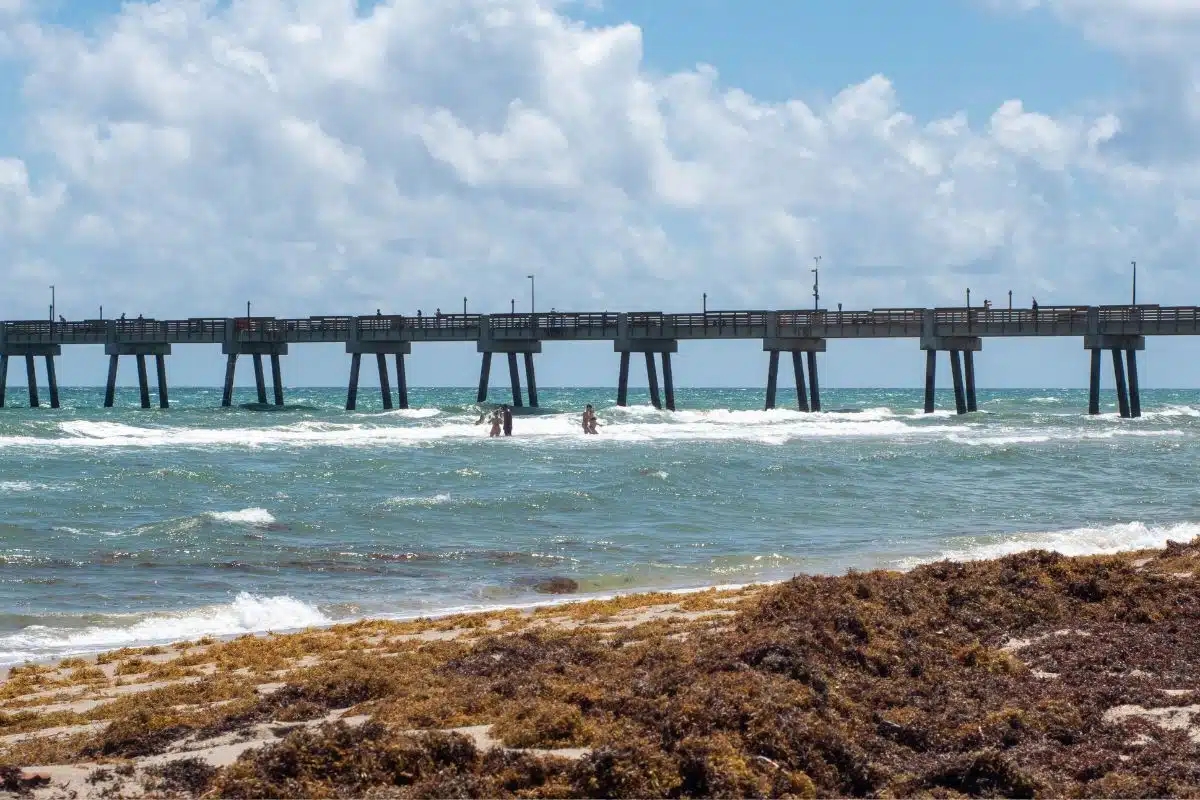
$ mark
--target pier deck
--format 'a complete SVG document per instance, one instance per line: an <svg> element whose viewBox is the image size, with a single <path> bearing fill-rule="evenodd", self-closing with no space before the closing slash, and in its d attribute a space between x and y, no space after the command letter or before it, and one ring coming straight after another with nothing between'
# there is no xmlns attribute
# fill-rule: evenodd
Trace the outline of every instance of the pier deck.
<svg viewBox="0 0 1200 800"><path fill-rule="evenodd" d="M612 341L621 358L617 402L626 403L630 353L644 353L653 403L661 407L655 355L660 355L668 408L675 406L671 359L679 341L760 339L770 356L766 407L774 407L779 352L792 352L800 408L820 411L815 353L825 352L827 339L914 338L926 352L926 411L932 411L937 351L949 352L959 413L975 410L974 353L982 349L982 339L1000 337L1079 336L1092 355L1089 412L1098 413L1100 350L1112 350L1121 414L1140 415L1135 352L1144 349L1146 336L1200 335L1200 306L1123 305L1119 306L1042 306L1036 309L954 308L884 308L865 311L795 310L706 311L702 313L626 312L556 312L493 314L314 316L303 318L247 317L200 317L177 320L135 319L98 319L75 321L26 320L0 322L0 407L4 404L9 357L25 358L31 405L38 405L34 358L45 357L52 407L59 405L54 359L68 345L103 345L111 360L105 405L112 406L118 357L125 355L137 358L142 405L150 407L145 356L155 356L161 407L168 407L164 358L175 344L220 344L227 360L223 405L230 405L237 356L252 355L259 403L267 402L262 356L270 356L276 404L283 405L280 359L292 344L343 343L352 358L347 408L355 407L361 356L375 355L387 408L393 407L386 355L395 356L399 406L408 407L404 359L413 345L434 342L474 342L483 357L478 401L486 401L492 354L507 354L515 406L523 403L517 356L523 354L530 405L537 405L533 358L545 342Z"/></svg>

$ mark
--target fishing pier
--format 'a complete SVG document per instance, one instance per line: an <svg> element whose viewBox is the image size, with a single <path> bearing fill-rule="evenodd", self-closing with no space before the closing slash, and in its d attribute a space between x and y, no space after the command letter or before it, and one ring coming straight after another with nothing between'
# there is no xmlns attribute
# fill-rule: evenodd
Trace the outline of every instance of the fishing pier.
<svg viewBox="0 0 1200 800"><path fill-rule="evenodd" d="M221 405L231 406L238 356L252 358L258 404L268 404L264 359L269 357L274 405L284 405L281 359L293 344L343 343L350 358L346 409L356 408L362 356L375 356L384 409L409 407L405 358L416 344L475 342L481 361L477 402L486 402L493 355L507 356L513 406L538 405L534 359L546 342L612 341L618 360L617 404L626 406L632 355L644 356L651 401L656 408L675 409L672 360L680 341L758 339L768 355L765 408L775 408L781 353L790 353L799 410L821 410L817 354L826 352L828 340L910 338L925 352L924 411L932 413L938 352L948 353L957 414L976 411L975 357L986 339L1000 337L1079 337L1090 356L1089 413L1098 415L1103 350L1111 351L1119 412L1124 418L1141 416L1136 353L1144 349L1147 336L1200 335L1200 306L1123 305L1119 306L1042 306L1036 309L952 308L907 308L867 310L707 311L701 313L617 312L404 315L194 318L178 320L102 319L75 321L7 321L0 324L0 407L4 406L10 358L24 358L30 407L40 406L35 359L44 358L51 408L60 406L55 361L66 345L103 345L109 360L104 406L113 407L119 358L125 356L136 359L142 408L152 407L147 357L154 356L158 406L169 408L166 361L175 345L220 345L226 361ZM388 355L393 357L397 385L393 396Z"/></svg>

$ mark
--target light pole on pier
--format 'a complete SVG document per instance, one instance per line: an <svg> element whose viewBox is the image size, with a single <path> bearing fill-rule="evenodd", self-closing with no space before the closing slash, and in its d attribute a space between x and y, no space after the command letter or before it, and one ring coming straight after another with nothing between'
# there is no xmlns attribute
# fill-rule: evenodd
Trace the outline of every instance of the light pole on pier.
<svg viewBox="0 0 1200 800"><path fill-rule="evenodd" d="M248 300L246 304L246 310L247 308L246 315L248 321L251 315L251 302Z"/></svg>
<svg viewBox="0 0 1200 800"><path fill-rule="evenodd" d="M535 276L531 274L527 276L531 283L531 304L530 309L531 317L535 312Z"/></svg>
<svg viewBox="0 0 1200 800"><path fill-rule="evenodd" d="M53 323L56 318L55 313L56 309L55 294L55 288L54 284L49 286L51 293L50 316L50 322Z"/></svg>
<svg viewBox="0 0 1200 800"><path fill-rule="evenodd" d="M971 291L969 287L966 290L966 307L969 309L971 305L970 297Z"/></svg>
<svg viewBox="0 0 1200 800"><path fill-rule="evenodd" d="M511 299L510 302L510 313L515 314L515 299Z"/></svg>
<svg viewBox="0 0 1200 800"><path fill-rule="evenodd" d="M467 314L467 297L463 297L463 310L464 318Z"/></svg>
<svg viewBox="0 0 1200 800"><path fill-rule="evenodd" d="M1136 306L1137 272L1137 268L1136 261L1131 261L1132 267L1132 305Z"/></svg>
<svg viewBox="0 0 1200 800"><path fill-rule="evenodd" d="M702 297L703 309L703 313L706 314L707 312L707 293L705 292Z"/></svg>
<svg viewBox="0 0 1200 800"><path fill-rule="evenodd" d="M1008 292L1008 301L1009 301L1008 305L1010 312L1012 309L1012 297L1013 293L1011 289Z"/></svg>
<svg viewBox="0 0 1200 800"><path fill-rule="evenodd" d="M814 301L814 310L819 310L819 267L821 259L820 255L814 257L815 266L811 271L814 275L813 293Z"/></svg>

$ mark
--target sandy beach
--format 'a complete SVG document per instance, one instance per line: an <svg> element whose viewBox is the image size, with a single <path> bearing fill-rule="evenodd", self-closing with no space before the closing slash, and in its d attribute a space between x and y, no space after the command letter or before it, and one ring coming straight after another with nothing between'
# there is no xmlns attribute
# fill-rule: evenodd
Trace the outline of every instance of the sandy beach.
<svg viewBox="0 0 1200 800"><path fill-rule="evenodd" d="M971 563L941 562L912 570L798 578L781 584L674 594L660 593L405 622L369 621L287 634L186 642L12 668L0 688L0 789L36 797L217 796L692 796L967 795L1182 796L1200 793L1200 658L1197 541L1154 551L1076 558L1036 552Z"/></svg>

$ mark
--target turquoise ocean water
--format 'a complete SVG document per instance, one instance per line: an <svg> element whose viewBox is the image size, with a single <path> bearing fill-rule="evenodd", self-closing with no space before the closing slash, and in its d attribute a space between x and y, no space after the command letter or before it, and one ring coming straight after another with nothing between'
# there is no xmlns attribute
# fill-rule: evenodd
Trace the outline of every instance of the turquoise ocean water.
<svg viewBox="0 0 1200 800"><path fill-rule="evenodd" d="M360 412L345 412L342 389L290 389L284 410L220 409L217 389L173 389L171 410L138 410L135 391L123 390L114 409L103 410L101 389L64 389L62 409L0 409L0 663L177 639L292 628L366 616L400 616L543 601L534 586L554 576L575 579L582 594L737 583L858 567L907 567L929 559L987 557L1039 546L1076 554L1154 546L1200 533L1200 391L1145 391L1140 420L1087 416L1083 390L981 391L979 415L921 414L918 390L824 390L822 414L762 410L762 389L680 389L677 413L655 411L634 391L629 409L613 406L613 389L542 389L540 413L517 416L512 439L488 440L470 389L413 390L412 410L383 412L376 392L360 391ZM577 412L594 402L602 427L599 437L581 434ZM23 392L9 390L9 402L23 403Z"/></svg>

